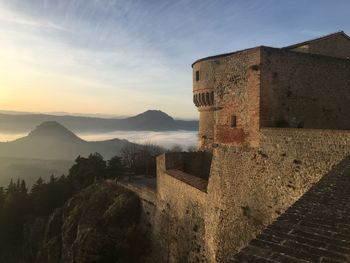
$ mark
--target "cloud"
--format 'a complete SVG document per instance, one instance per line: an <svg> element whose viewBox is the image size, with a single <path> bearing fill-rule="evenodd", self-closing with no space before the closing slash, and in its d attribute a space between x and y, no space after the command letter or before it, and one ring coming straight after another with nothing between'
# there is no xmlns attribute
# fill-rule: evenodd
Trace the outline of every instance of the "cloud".
<svg viewBox="0 0 350 263"><path fill-rule="evenodd" d="M30 17L26 17L10 10L11 9L7 9L0 1L0 23L2 24L6 24L10 26L21 26L35 28L49 30L66 31L67 29L50 21L44 21L39 19L35 19Z"/></svg>
<svg viewBox="0 0 350 263"><path fill-rule="evenodd" d="M98 133L88 134L77 134L82 138L89 141L99 141L112 139L116 138L129 140L129 141L137 143L152 143L160 145L167 148L171 148L175 145L179 145L185 149L190 146L195 146L197 143L197 132L187 131L171 131L163 132L141 131L115 131L115 132L99 134Z"/></svg>
<svg viewBox="0 0 350 263"><path fill-rule="evenodd" d="M331 32L334 26L338 30L342 21L347 21L345 2L344 7L312 1L307 6L300 0L289 2L277 2L273 0L260 1L200 0L158 1L126 0L0 0L0 24L2 31L0 38L0 65L7 73L0 81L8 83L1 89L15 90L18 100L14 96L12 102L14 108L22 107L26 90L32 89L43 97L53 100L51 108L39 108L35 106L23 110L56 111L76 111L80 112L95 111L116 114L133 114L150 107L159 108L177 117L193 117L198 114L191 101L191 63L199 58L260 45L285 46L304 39L303 35L314 35L318 32ZM326 10L334 18L326 23L322 22ZM343 22L347 28L341 28L350 30L349 23ZM318 18L309 14L319 14ZM71 103L63 103L66 99Z"/></svg>

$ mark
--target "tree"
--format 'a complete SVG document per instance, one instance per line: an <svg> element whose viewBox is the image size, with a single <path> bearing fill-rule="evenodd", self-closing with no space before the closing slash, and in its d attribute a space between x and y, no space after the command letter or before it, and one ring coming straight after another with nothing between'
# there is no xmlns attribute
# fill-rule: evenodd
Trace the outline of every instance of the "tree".
<svg viewBox="0 0 350 263"><path fill-rule="evenodd" d="M135 157L134 169L134 173L139 174L151 175L155 176L156 174L156 157L161 154L165 152L165 149L155 144L149 143L145 143L140 149L137 153Z"/></svg>
<svg viewBox="0 0 350 263"><path fill-rule="evenodd" d="M28 192L28 188L27 190L26 184L24 180L22 180L20 186L20 191L21 193L26 195Z"/></svg>
<svg viewBox="0 0 350 263"><path fill-rule="evenodd" d="M26 214L29 212L30 206L26 187L25 182L18 179L16 184L11 180L8 186L6 192L6 197L3 203L1 219L1 227L0 232L1 242L3 247L11 249L15 247L22 242L23 235L23 231L22 229Z"/></svg>
<svg viewBox="0 0 350 263"><path fill-rule="evenodd" d="M112 179L116 178L120 176L124 173L125 169L125 166L121 157L116 156L112 158L107 162L107 178L111 178Z"/></svg>
<svg viewBox="0 0 350 263"><path fill-rule="evenodd" d="M183 148L179 145L175 145L168 151L173 152L182 152L183 150Z"/></svg>
<svg viewBox="0 0 350 263"><path fill-rule="evenodd" d="M34 193L40 191L42 189L44 182L44 180L40 177L39 177L36 182L32 187L31 189L31 193Z"/></svg>
<svg viewBox="0 0 350 263"><path fill-rule="evenodd" d="M6 194L8 195L16 191L16 186L13 182L13 180L12 178L6 190Z"/></svg>
<svg viewBox="0 0 350 263"><path fill-rule="evenodd" d="M135 166L136 155L138 154L140 147L139 148L136 144L130 143L124 145L121 150L121 155L122 159L125 164L125 166L129 171L133 171Z"/></svg>
<svg viewBox="0 0 350 263"><path fill-rule="evenodd" d="M197 150L195 146L193 145L192 145L187 148L187 152L196 152Z"/></svg>
<svg viewBox="0 0 350 263"><path fill-rule="evenodd" d="M1 214L1 210L2 208L6 197L4 188L2 187L0 187L0 216Z"/></svg>
<svg viewBox="0 0 350 263"><path fill-rule="evenodd" d="M107 165L102 156L98 153L93 153L95 154L90 154L88 158L78 156L76 160L74 165L70 168L68 178L71 182L76 192L77 191L88 186L96 180L103 179L106 175L106 169Z"/></svg>

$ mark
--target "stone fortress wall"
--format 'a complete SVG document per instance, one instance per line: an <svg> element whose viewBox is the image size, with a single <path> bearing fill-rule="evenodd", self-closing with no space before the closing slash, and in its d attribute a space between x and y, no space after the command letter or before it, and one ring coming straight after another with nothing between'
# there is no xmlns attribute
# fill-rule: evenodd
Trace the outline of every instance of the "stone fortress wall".
<svg viewBox="0 0 350 263"><path fill-rule="evenodd" d="M350 94L349 90L350 84L350 80L349 76L350 68L350 64L348 59L341 59L321 55L305 54L284 49L276 49L263 47L261 50L261 68L260 72L261 78L261 90L260 94L261 106L260 127L276 127L276 126L308 128L331 129L350 129L350 106L349 108Z"/></svg>
<svg viewBox="0 0 350 263"><path fill-rule="evenodd" d="M200 113L199 140L199 150L210 150L213 143L229 143L233 145L240 145L244 142L248 144L256 144L258 126L259 124L259 71L255 70L255 66L260 64L260 52L259 48L254 48L248 50L223 56L214 57L198 62L193 65L194 76L199 74L199 79L194 79L193 86L194 98L203 92L203 86L207 91L210 87L214 95L213 104L209 107L199 105L198 109ZM231 127L232 116L235 116L236 126L233 130Z"/></svg>
<svg viewBox="0 0 350 263"><path fill-rule="evenodd" d="M300 43L283 48L283 49L287 49L299 52L324 55L332 57L342 58L349 59L350 57L350 47L348 42L350 38L342 31L322 37L313 41L308 41Z"/></svg>
<svg viewBox="0 0 350 263"><path fill-rule="evenodd" d="M350 131L272 128L262 128L260 135L260 146L256 148L232 147L223 145L213 149L213 159L208 187L208 201L206 211L206 241L212 241L208 245L208 257L211 262L228 262L230 258L296 201L314 184L331 170L336 165L350 154Z"/></svg>
<svg viewBox="0 0 350 263"><path fill-rule="evenodd" d="M350 129L349 87L350 60L340 57L348 51L336 52L338 58L299 52L298 47L282 49L259 47L203 59L193 63L193 100L200 113L200 122L198 143L199 153L177 153L160 155L157 160L157 186L154 209L148 212L147 220L153 237L154 257L159 262L229 262L236 253L287 209L335 166L350 154ZM327 45L333 47L339 44L302 43L332 55L333 49L326 51ZM344 37L336 33L331 40L343 44Z"/></svg>

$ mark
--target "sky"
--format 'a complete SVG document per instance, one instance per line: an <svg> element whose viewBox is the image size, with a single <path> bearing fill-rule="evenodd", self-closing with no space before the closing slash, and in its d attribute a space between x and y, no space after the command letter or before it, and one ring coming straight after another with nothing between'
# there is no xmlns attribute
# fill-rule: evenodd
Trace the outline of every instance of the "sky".
<svg viewBox="0 0 350 263"><path fill-rule="evenodd" d="M151 109L158 109L178 118L195 118L199 115L192 101L192 62L200 58L261 45L277 47L285 46L341 30L350 35L350 1L346 0L325 1L321 0L209 0L134 0L0 0L0 110L8 110L38 112L65 112L122 116L133 115Z"/></svg>

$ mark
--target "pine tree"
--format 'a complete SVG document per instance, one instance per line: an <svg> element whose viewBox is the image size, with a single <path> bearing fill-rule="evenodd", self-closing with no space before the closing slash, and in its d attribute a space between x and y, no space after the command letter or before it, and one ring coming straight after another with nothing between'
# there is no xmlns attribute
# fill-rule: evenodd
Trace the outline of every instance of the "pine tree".
<svg viewBox="0 0 350 263"><path fill-rule="evenodd" d="M26 184L24 180L22 180L21 183L20 188L20 192L23 194L27 194L28 190L26 186Z"/></svg>

